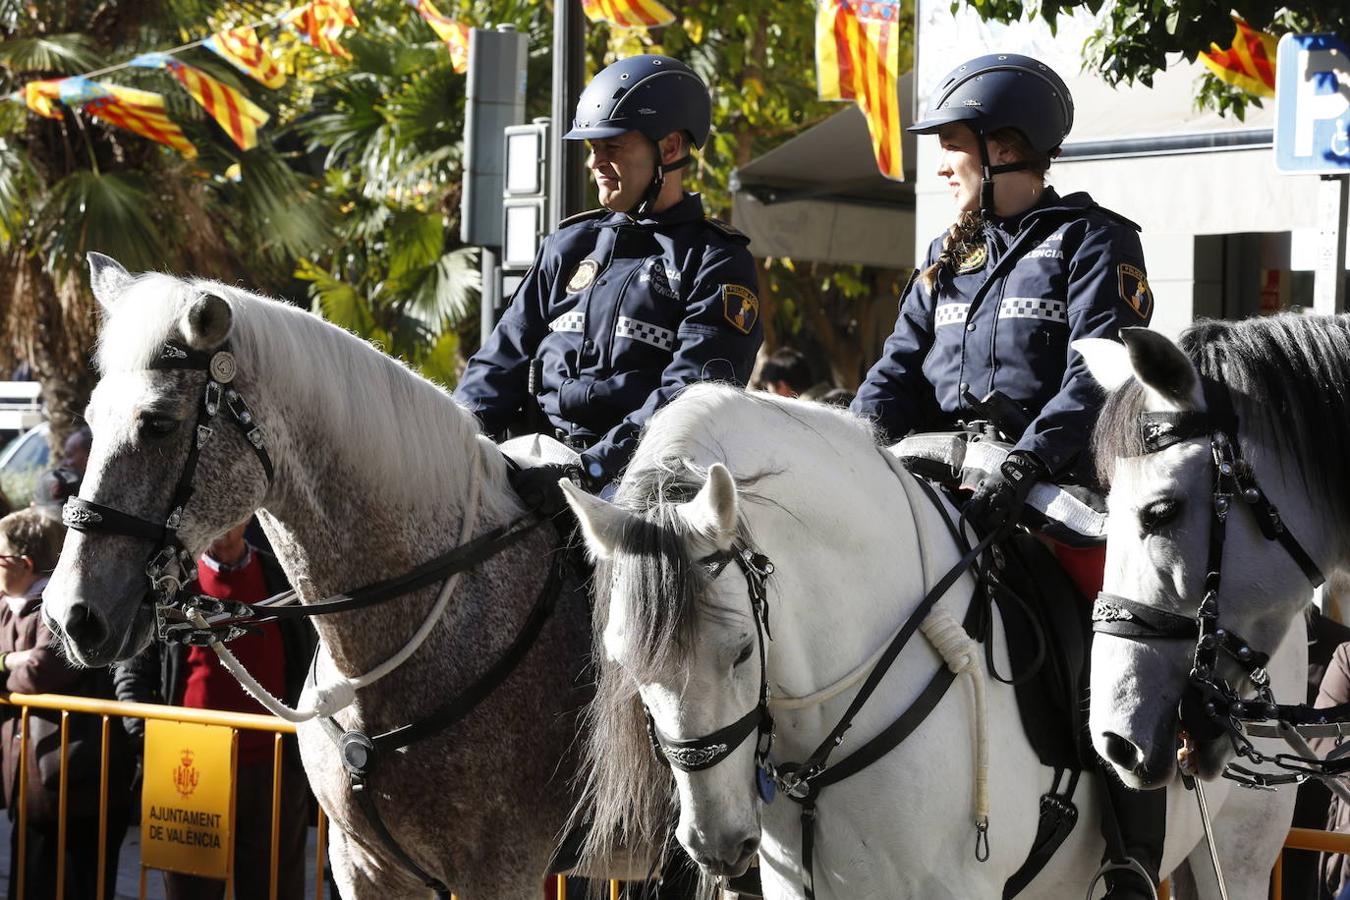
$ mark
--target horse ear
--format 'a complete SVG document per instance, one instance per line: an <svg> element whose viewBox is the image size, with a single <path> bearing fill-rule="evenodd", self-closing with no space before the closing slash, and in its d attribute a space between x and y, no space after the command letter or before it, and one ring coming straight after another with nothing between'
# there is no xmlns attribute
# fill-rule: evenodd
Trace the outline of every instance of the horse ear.
<svg viewBox="0 0 1350 900"><path fill-rule="evenodd" d="M119 263L109 256L96 252L88 252L87 259L90 270L91 289L101 306L108 310L112 309L114 305L135 278Z"/></svg>
<svg viewBox="0 0 1350 900"><path fill-rule="evenodd" d="M1123 343L1103 338L1084 338L1072 342L1071 347L1083 357L1090 373L1102 388L1108 392L1112 392L1135 376L1127 349Z"/></svg>
<svg viewBox="0 0 1350 900"><path fill-rule="evenodd" d="M195 349L205 351L213 349L223 344L229 335L232 325L232 311L228 302L219 296L211 293L202 293L193 302L183 316L180 324L186 343Z"/></svg>
<svg viewBox="0 0 1350 900"><path fill-rule="evenodd" d="M588 549L594 558L604 560L611 558L630 519L635 517L611 503L587 492L568 479L561 479L559 484L580 524L583 536Z"/></svg>
<svg viewBox="0 0 1350 900"><path fill-rule="evenodd" d="M1173 341L1158 332L1142 327L1121 328L1121 337L1128 351L1130 363L1137 378L1151 396L1152 406L1171 406L1182 409L1202 409L1204 404L1198 373L1190 360Z"/></svg>
<svg viewBox="0 0 1350 900"><path fill-rule="evenodd" d="M722 463L715 463L709 468L707 480L693 500L679 507L679 514L697 535L708 540L719 550L729 550L735 535L738 515L738 503L736 485L728 469Z"/></svg>

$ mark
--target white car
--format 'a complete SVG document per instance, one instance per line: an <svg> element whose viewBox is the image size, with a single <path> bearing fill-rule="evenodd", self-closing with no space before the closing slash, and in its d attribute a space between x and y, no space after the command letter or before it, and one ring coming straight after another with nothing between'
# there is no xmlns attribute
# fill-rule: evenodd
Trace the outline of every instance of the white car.
<svg viewBox="0 0 1350 900"><path fill-rule="evenodd" d="M47 422L43 422L14 438L0 452L0 490L15 509L25 507L31 502L36 482L41 473L50 465L49 428Z"/></svg>

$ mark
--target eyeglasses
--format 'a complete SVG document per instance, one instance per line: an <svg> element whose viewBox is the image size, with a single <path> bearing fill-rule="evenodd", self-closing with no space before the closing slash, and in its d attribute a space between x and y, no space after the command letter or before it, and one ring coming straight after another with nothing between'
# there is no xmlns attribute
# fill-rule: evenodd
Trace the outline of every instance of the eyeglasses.
<svg viewBox="0 0 1350 900"><path fill-rule="evenodd" d="M0 564L10 565L11 564L20 564L25 557L21 555L6 555L0 554Z"/></svg>

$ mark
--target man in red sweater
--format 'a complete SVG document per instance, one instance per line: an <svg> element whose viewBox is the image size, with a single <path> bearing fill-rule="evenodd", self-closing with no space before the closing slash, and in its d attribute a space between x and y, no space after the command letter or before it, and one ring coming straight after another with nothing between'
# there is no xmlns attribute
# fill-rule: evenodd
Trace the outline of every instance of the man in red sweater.
<svg viewBox="0 0 1350 900"><path fill-rule="evenodd" d="M248 696L210 648L153 644L114 674L119 699L173 704L188 707L266 714L266 710ZM236 782L235 897L269 897L273 755L274 733L245 730L239 732ZM200 593L250 604L286 589L285 579L273 557L245 541L243 523L216 539L197 562ZM313 647L312 631L305 625L266 623L230 643L230 650L270 693L294 703L298 697ZM299 900L304 894L304 854L308 816L307 785L290 737L283 754L278 898ZM213 900L223 897L225 883L166 871L165 883L168 900ZM128 730L144 729L142 720L126 719Z"/></svg>

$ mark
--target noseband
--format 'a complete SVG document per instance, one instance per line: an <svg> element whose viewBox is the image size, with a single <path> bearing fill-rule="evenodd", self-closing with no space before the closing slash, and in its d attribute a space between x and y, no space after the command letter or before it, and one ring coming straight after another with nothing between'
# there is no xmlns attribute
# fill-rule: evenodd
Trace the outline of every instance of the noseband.
<svg viewBox="0 0 1350 900"><path fill-rule="evenodd" d="M755 620L759 654L760 686L758 704L734 723L699 738L684 740L670 738L658 729L650 713L646 712L649 736L657 756L681 771L692 772L710 768L728 757L753 733L758 732L756 751L757 788L764 802L772 802L776 791L772 770L768 760L772 748L774 733L773 719L768 707L769 694L766 670L766 635L771 641L767 596L767 579L775 569L767 556L753 551L738 542L729 549L712 554L697 561L707 572L710 581L717 579L732 561L738 565L746 579L752 612Z"/></svg>
<svg viewBox="0 0 1350 900"><path fill-rule="evenodd" d="M1226 527L1235 497L1251 508L1264 538L1280 543L1315 588L1326 581L1321 571L1287 527L1257 481L1250 465L1243 457L1237 438L1238 425L1228 388L1214 379L1202 378L1207 411L1145 412L1139 418L1145 454L1157 453L1185 440L1208 437L1210 444L1213 478L1208 557L1202 597L1194 618L1152 607L1122 596L1101 592L1093 606L1093 631L1134 640L1192 640L1196 642L1188 686L1178 707L1181 720L1191 737L1206 741L1230 733L1239 748L1251 746L1241 734L1238 720L1284 719L1285 708L1276 704L1265 667L1270 655L1253 649L1238 633L1219 625L1221 573ZM1235 688L1215 675L1220 650L1241 668L1258 694L1255 700L1244 700Z"/></svg>
<svg viewBox="0 0 1350 900"><path fill-rule="evenodd" d="M228 343L206 353L171 340L164 343L158 356L148 364L147 369L203 371L207 373L190 448L163 522L151 521L104 505L76 497L69 498L62 510L63 522L68 528L85 533L119 535L150 540L155 544L144 567L148 582L146 601L154 604L159 638L166 639L173 626L170 620L176 612L181 620L183 588L195 578L196 562L177 535L185 507L193 494L195 474L202 449L213 436L217 416L222 413L241 432L256 455L270 485L275 472L264 442L264 433L242 396L231 385L237 373L237 363ZM194 598L195 607L210 612L246 613L247 606L213 598ZM243 633L243 627L233 626L224 639L236 637Z"/></svg>

